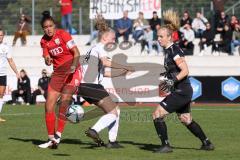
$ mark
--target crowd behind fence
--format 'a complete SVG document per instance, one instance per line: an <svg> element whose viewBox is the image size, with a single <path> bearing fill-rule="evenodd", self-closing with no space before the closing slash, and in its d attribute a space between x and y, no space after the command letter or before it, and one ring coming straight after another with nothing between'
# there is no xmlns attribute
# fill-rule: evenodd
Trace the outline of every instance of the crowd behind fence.
<svg viewBox="0 0 240 160"><path fill-rule="evenodd" d="M5 29L5 33L8 35L13 35L15 31L17 21L19 16L23 13L27 15L32 18L31 34L42 34L41 25L40 27L41 12L44 10L49 10L52 14L58 23L60 24L61 18L60 12L60 8L57 0L50 1L46 0L23 0L19 1L15 0L0 0L0 26ZM211 1L204 0L202 1L195 1L194 3L190 0L185 0L181 1L181 3L175 0L172 1L162 0L162 11L172 8L182 14L186 10L188 10L191 16L195 16L195 12L199 11L204 14L204 16L208 18L211 16L213 8ZM89 34L91 31L91 21L89 18L89 1L73 1L73 25L74 29L76 29L79 34ZM238 17L240 13L239 11L240 9L239 0L228 0L226 6L228 14L236 14Z"/></svg>

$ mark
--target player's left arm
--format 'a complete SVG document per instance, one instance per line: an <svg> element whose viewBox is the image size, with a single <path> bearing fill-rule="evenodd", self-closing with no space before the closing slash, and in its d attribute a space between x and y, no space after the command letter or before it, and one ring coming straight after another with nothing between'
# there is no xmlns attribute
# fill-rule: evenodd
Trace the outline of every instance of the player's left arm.
<svg viewBox="0 0 240 160"><path fill-rule="evenodd" d="M187 75L188 77L189 71L188 66L184 57L176 56L178 57L174 58L174 60L176 64L180 69L181 71L180 70L179 74L177 74L175 78L176 78L177 81L184 79Z"/></svg>
<svg viewBox="0 0 240 160"><path fill-rule="evenodd" d="M80 55L80 51L78 49L76 44L70 34L66 32L63 32L62 35L62 37L64 41L65 42L67 47L71 52L73 55L73 59L72 64L70 69L70 73L74 73L79 64Z"/></svg>
<svg viewBox="0 0 240 160"><path fill-rule="evenodd" d="M74 73L79 64L80 54L80 52L76 46L72 48L71 51L73 54L73 61L71 67L71 71L69 72Z"/></svg>

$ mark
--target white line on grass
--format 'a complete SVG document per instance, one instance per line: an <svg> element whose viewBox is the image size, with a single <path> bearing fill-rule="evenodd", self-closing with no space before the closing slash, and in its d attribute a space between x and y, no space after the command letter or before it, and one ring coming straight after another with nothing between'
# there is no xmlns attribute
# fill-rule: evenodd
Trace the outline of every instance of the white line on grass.
<svg viewBox="0 0 240 160"><path fill-rule="evenodd" d="M5 113L7 114L2 114L0 115L7 116L19 116L32 115L39 115L43 113L8 113L10 114Z"/></svg>
<svg viewBox="0 0 240 160"><path fill-rule="evenodd" d="M240 108L224 108L226 109L218 108L207 108L209 109L205 108L193 108L190 110L203 111L209 111L207 110L212 111L240 111Z"/></svg>
<svg viewBox="0 0 240 160"><path fill-rule="evenodd" d="M218 108L211 108L213 109L209 108L208 109L206 108L192 108L193 111L240 111L240 108L224 108L226 109ZM44 113L5 113L0 115L5 116L18 116L33 115L41 115ZM153 109L148 108L150 109L131 109L127 111L122 111L125 112L136 112L136 111L140 112L149 111Z"/></svg>

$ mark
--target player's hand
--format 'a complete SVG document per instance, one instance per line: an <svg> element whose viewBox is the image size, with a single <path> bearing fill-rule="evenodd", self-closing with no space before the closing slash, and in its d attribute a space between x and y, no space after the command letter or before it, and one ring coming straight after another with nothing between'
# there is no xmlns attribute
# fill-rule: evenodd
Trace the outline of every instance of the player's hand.
<svg viewBox="0 0 240 160"><path fill-rule="evenodd" d="M76 70L76 66L71 66L70 68L70 72L71 74L75 72Z"/></svg>
<svg viewBox="0 0 240 160"><path fill-rule="evenodd" d="M48 57L45 57L45 64L49 66L52 65L53 60L50 56L46 56Z"/></svg>
<svg viewBox="0 0 240 160"><path fill-rule="evenodd" d="M174 83L173 80L167 79L162 79L164 80L160 80L159 89L159 95L160 97L164 97L168 96L171 92L172 88L174 87Z"/></svg>
<svg viewBox="0 0 240 160"><path fill-rule="evenodd" d="M42 95L44 95L44 90L40 90Z"/></svg>
<svg viewBox="0 0 240 160"><path fill-rule="evenodd" d="M19 94L23 94L25 92L23 90L19 90Z"/></svg>

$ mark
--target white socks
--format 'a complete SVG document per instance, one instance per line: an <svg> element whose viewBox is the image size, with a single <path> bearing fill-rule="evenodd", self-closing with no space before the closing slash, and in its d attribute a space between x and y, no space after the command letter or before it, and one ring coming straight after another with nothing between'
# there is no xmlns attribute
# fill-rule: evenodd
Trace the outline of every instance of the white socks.
<svg viewBox="0 0 240 160"><path fill-rule="evenodd" d="M97 122L92 128L93 129L97 132L99 132L110 125L112 123L115 121L116 121L117 117L115 114L113 114L109 113L105 115L100 118Z"/></svg>
<svg viewBox="0 0 240 160"><path fill-rule="evenodd" d="M1 113L4 102L2 98L0 98L0 113Z"/></svg>
<svg viewBox="0 0 240 160"><path fill-rule="evenodd" d="M118 117L117 117L116 121L115 121L108 127L109 131L108 133L109 135L109 141L111 142L115 142L117 138L119 125L120 117L120 110L121 109L117 108Z"/></svg>

